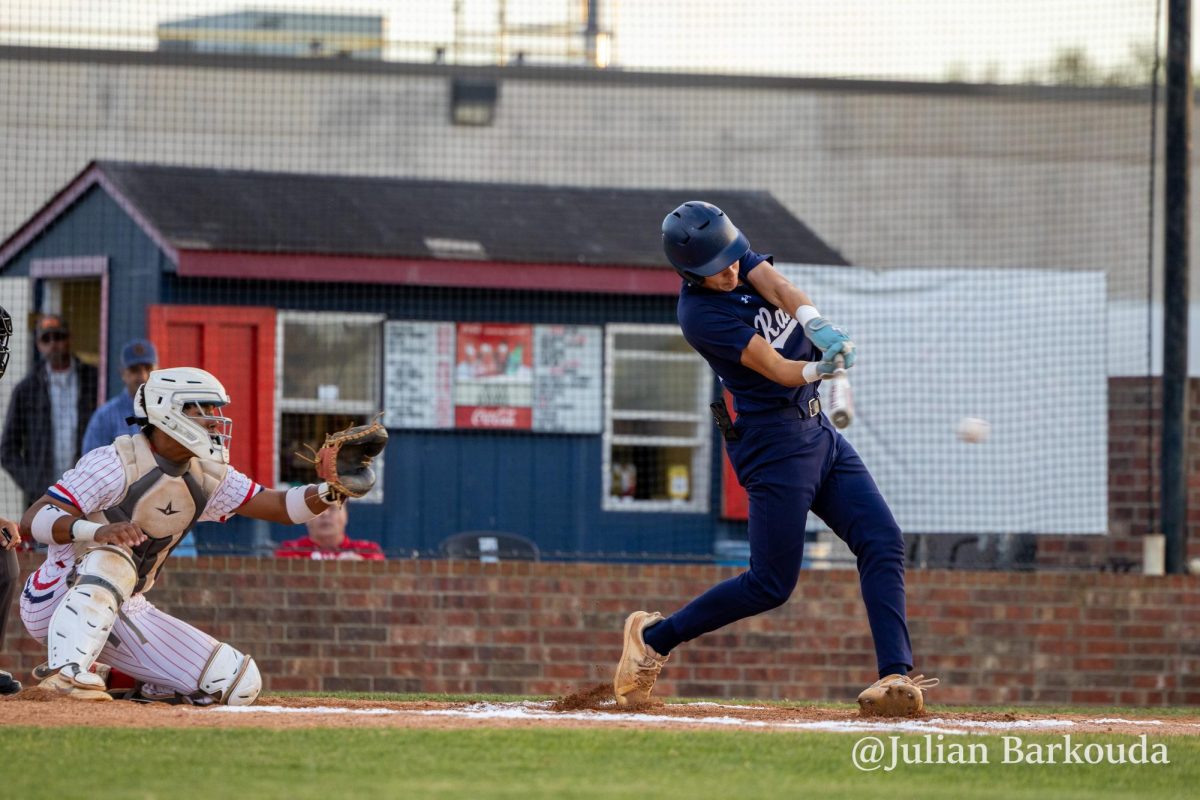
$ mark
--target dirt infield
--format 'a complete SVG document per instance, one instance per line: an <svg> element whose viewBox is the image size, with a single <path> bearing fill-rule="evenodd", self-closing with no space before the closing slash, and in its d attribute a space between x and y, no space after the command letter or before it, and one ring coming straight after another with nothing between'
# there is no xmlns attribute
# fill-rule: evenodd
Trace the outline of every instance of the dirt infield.
<svg viewBox="0 0 1200 800"><path fill-rule="evenodd" d="M566 727L728 729L795 732L812 731L859 733L875 731L957 734L1042 733L1103 733L1171 735L1200 735L1200 716L1159 719L1149 710L1143 715L1114 718L1101 715L1018 713L943 713L932 707L921 718L898 720L861 719L854 710L803 706L764 706L725 704L712 702L667 704L658 702L634 709L618 709L602 686L551 701L465 703L412 701L385 701L263 695L255 706L241 708L176 706L127 702L83 703L51 695L36 687L0 700L0 726L28 726L47 727L84 724L93 727L134 727L138 728L253 727L275 729L359 727L389 728Z"/></svg>

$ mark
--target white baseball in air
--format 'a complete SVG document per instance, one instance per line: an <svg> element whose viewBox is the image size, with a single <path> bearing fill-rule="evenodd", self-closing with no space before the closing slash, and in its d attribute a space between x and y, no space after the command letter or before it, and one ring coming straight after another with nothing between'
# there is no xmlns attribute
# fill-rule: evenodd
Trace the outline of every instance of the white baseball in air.
<svg viewBox="0 0 1200 800"><path fill-rule="evenodd" d="M955 428L956 435L960 441L973 444L981 443L987 439L990 433L990 423L983 419L972 417L965 417L960 419Z"/></svg>

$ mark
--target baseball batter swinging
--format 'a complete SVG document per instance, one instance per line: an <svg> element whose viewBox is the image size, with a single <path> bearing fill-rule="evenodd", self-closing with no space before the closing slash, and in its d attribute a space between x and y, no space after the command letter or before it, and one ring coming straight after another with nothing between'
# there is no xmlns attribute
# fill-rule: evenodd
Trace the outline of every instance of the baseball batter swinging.
<svg viewBox="0 0 1200 800"><path fill-rule="evenodd" d="M674 647L738 620L778 607L788 600L799 578L807 513L812 509L848 545L856 557L862 594L875 646L880 681L858 698L864 712L909 713L920 709L923 690L936 682L908 678L913 662L905 611L904 550L901 531L858 453L821 412L817 384L840 366L852 367L857 356L851 339L818 312L810 298L774 269L772 256L753 252L747 239L720 209L702 201L686 202L666 216L661 229L667 258L683 280L676 314L686 340L705 359L734 399L737 422L722 426L728 456L749 499L750 570L713 587L670 616L641 611L631 613L624 625L624 649L614 677L614 691L619 705L647 701L659 673Z"/></svg>
<svg viewBox="0 0 1200 800"><path fill-rule="evenodd" d="M99 660L136 679L142 698L199 704L250 705L263 686L254 658L155 607L145 598L171 551L198 521L224 521L236 514L272 522L302 524L348 496L361 496L375 480L372 472L348 495L340 483L299 486L284 491L266 489L228 464L231 421L220 412L230 399L215 376L194 367L153 371L135 396L133 422L143 430L88 453L24 513L22 528L48 547L46 561L27 579L19 608L28 633L48 646L48 663L34 674L42 678L41 686L79 700L110 700L103 677L92 670Z"/></svg>

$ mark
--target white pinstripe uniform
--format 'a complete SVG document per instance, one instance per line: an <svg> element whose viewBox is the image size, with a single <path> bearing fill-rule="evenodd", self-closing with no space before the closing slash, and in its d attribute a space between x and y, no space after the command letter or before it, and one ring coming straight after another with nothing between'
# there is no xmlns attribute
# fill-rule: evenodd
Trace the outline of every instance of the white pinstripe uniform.
<svg viewBox="0 0 1200 800"><path fill-rule="evenodd" d="M150 589L164 557L140 577L138 591L124 603L99 660L143 682L189 695L197 691L200 676L219 642L205 632L154 607L141 592ZM114 444L90 451L47 492L54 498L76 506L87 517L115 508L125 499L129 489L126 470ZM20 603L21 616L28 633L44 644L51 618L70 586L69 577L82 551L74 544L51 544L45 562L27 579ZM224 521L263 488L230 466L196 521Z"/></svg>

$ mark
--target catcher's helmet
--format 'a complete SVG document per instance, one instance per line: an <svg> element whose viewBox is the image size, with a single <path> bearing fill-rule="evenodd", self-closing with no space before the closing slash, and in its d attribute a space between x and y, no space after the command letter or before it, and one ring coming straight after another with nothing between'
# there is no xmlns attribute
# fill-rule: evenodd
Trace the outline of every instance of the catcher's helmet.
<svg viewBox="0 0 1200 800"><path fill-rule="evenodd" d="M676 271L691 284L698 285L707 277L720 273L745 256L749 249L749 241L718 207L703 201L690 201L681 205L665 217L662 226L663 247L668 259Z"/></svg>
<svg viewBox="0 0 1200 800"><path fill-rule="evenodd" d="M11 318L8 312L2 307L0 307L0 377L3 377L7 369L10 354L9 345L10 338L13 332Z"/></svg>
<svg viewBox="0 0 1200 800"><path fill-rule="evenodd" d="M229 403L229 397L221 383L211 374L201 369L184 367L151 371L146 383L139 388L134 399L134 416L130 418L153 426L185 446L201 459L227 464L229 459L228 443L231 437L232 420L218 413L192 416L185 413L185 407L192 404L219 408ZM218 423L216 431L211 431L201 423L214 419Z"/></svg>

